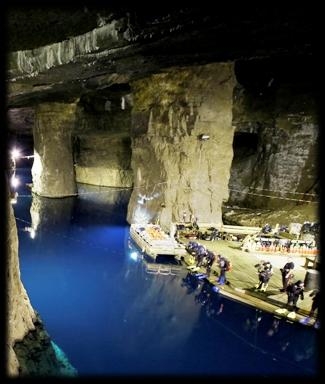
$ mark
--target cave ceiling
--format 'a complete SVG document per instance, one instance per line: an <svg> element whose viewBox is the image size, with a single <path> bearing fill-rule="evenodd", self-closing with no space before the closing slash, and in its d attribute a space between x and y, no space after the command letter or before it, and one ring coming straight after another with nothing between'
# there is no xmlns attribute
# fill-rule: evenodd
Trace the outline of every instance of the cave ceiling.
<svg viewBox="0 0 325 384"><path fill-rule="evenodd" d="M99 93L108 95L128 89L128 84L133 80L174 67L204 64L212 62L260 60L271 57L279 60L314 57L317 9L305 6L287 6L275 7L236 5L217 7L173 7L155 4L144 8L115 6L111 7L81 6L65 7L9 7L6 14L7 24L6 34L8 63L6 73L8 109L29 107L42 102L53 101L73 102L84 96ZM115 38L100 42L95 49L91 48L81 51L70 60L30 73L18 72L14 57L20 51L37 52L38 48L74 39L106 25L114 25Z"/></svg>

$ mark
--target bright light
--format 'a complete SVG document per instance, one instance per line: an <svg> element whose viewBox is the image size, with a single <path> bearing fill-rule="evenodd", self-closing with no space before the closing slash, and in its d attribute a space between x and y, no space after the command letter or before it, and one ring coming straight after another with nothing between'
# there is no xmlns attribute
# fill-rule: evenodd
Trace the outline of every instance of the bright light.
<svg viewBox="0 0 325 384"><path fill-rule="evenodd" d="M136 261L138 258L138 253L135 251L134 251L130 253L130 257L131 259Z"/></svg>
<svg viewBox="0 0 325 384"><path fill-rule="evenodd" d="M36 230L32 227L24 227L24 231L29 232L30 234L30 236L33 240L36 236Z"/></svg>
<svg viewBox="0 0 325 384"><path fill-rule="evenodd" d="M199 140L204 141L209 140L210 136L206 134L200 134L198 137Z"/></svg>
<svg viewBox="0 0 325 384"><path fill-rule="evenodd" d="M19 184L19 180L14 174L11 178L11 185L13 188L17 188L17 187Z"/></svg>
<svg viewBox="0 0 325 384"><path fill-rule="evenodd" d="M121 109L124 110L125 110L125 99L122 95L121 102Z"/></svg>
<svg viewBox="0 0 325 384"><path fill-rule="evenodd" d="M16 149L18 148L13 148L13 150L11 152L12 159L14 160L20 157L20 150Z"/></svg>

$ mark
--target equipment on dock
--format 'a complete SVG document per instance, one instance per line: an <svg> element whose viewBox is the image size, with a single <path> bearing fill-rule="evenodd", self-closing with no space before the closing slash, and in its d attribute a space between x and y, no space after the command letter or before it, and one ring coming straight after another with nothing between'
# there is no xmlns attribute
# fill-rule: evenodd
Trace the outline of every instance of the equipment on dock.
<svg viewBox="0 0 325 384"><path fill-rule="evenodd" d="M149 256L155 259L159 255L166 255L175 256L179 258L186 255L185 245L180 243L174 238L171 237L161 229L159 225L149 224L131 224L130 231L130 235L140 249L144 252Z"/></svg>
<svg viewBox="0 0 325 384"><path fill-rule="evenodd" d="M318 289L320 285L320 281L319 271L314 269L308 269L306 272L305 278L304 280L305 290L307 291L315 289Z"/></svg>
<svg viewBox="0 0 325 384"><path fill-rule="evenodd" d="M208 275L204 273L195 273L194 276L199 279L203 279L207 277L208 277Z"/></svg>

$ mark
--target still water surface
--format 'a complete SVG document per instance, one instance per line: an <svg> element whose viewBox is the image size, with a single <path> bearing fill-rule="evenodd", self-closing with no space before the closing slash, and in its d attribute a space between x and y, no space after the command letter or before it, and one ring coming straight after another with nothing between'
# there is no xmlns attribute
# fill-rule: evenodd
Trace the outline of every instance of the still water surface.
<svg viewBox="0 0 325 384"><path fill-rule="evenodd" d="M151 273L147 260L129 239L128 225L126 221L127 204L131 191L79 185L79 196L61 199L51 199L32 196L24 184L19 190L18 202L14 207L18 229L21 278L34 308L38 311L48 332L54 341L65 353L80 376L146 375L283 376L313 377L317 375L318 367L317 340L319 331L296 324L289 324L270 315L225 298L212 290L209 284L192 277L182 266L171 266L170 273L160 274ZM21 168L18 172L25 182L30 182L30 170ZM35 230L35 237L26 229L33 226ZM158 260L165 264L167 260Z"/></svg>

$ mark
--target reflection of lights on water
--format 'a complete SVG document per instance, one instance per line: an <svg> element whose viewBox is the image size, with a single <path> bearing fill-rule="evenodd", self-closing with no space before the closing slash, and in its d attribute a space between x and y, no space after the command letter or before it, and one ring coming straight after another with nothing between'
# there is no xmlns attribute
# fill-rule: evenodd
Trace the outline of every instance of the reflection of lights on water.
<svg viewBox="0 0 325 384"><path fill-rule="evenodd" d="M34 228L30 227L25 227L24 230L25 232L29 232L30 234L30 236L33 240L36 236L36 232Z"/></svg>
<svg viewBox="0 0 325 384"><path fill-rule="evenodd" d="M19 184L19 180L14 174L11 178L11 185L13 188L17 188L17 187Z"/></svg>
<svg viewBox="0 0 325 384"><path fill-rule="evenodd" d="M130 253L130 257L131 259L136 261L138 258L138 252L134 251Z"/></svg>

